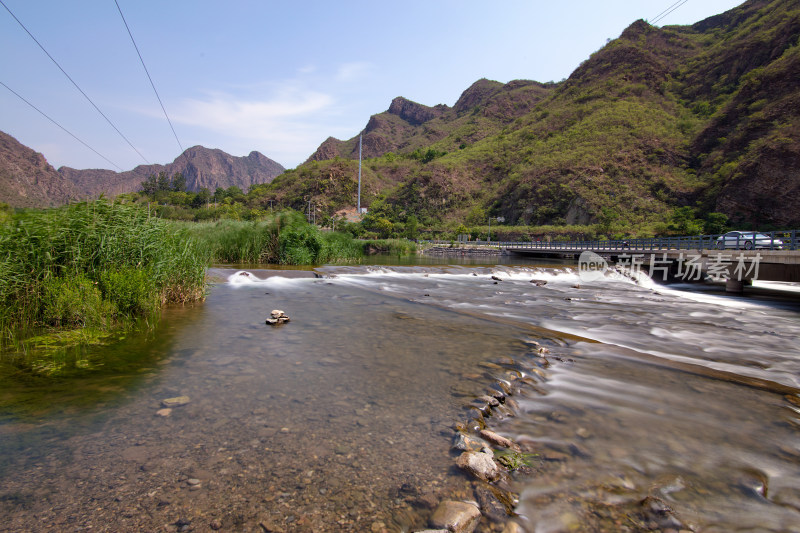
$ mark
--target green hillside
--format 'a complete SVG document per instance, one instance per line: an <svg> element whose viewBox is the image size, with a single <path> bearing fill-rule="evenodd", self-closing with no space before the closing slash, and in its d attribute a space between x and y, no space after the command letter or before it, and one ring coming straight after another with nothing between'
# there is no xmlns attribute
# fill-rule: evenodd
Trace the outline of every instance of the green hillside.
<svg viewBox="0 0 800 533"><path fill-rule="evenodd" d="M616 223L628 228L662 226L676 207L690 206L699 218L712 211L723 212L735 223L767 227L800 225L800 212L796 208L800 189L800 5L789 0L751 0L732 10L691 26L655 27L639 20L593 55L561 83L477 81L454 105L429 107L396 97L388 111L372 116L363 132L363 206L381 200L373 206L389 219L402 223L411 215L424 224L460 223L481 225L490 216L503 216L508 223L522 225ZM310 200L326 216L356 204L358 139L341 141L329 138L307 162L259 188L259 196L303 211Z"/></svg>

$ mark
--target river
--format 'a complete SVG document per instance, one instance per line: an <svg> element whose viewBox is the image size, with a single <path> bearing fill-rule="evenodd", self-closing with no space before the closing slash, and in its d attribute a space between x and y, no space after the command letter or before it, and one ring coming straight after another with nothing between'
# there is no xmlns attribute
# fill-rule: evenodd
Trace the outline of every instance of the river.
<svg viewBox="0 0 800 533"><path fill-rule="evenodd" d="M0 531L421 531L440 499L487 501L492 494L455 466L454 428L474 425L480 398L503 384L514 396L484 421L487 427L519 444L526 467L511 473L502 485L516 500L514 522L529 532L588 531L800 531L800 441L798 437L800 305L794 299L769 296L734 297L704 287L665 286L617 275L585 283L569 265L479 264L443 264L320 266L314 279L252 269L210 269L217 282L202 305L167 309L155 332L132 335L81 355L85 373L44 380L5 369L0 429ZM282 309L292 321L276 327L263 323L272 309ZM478 531L502 531L505 522L485 517ZM166 409L162 401L172 398L183 404Z"/></svg>

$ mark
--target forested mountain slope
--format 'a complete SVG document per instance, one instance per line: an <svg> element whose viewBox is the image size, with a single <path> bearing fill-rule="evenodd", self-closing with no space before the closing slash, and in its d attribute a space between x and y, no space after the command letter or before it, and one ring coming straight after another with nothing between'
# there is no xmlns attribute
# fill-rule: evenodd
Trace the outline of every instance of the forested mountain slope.
<svg viewBox="0 0 800 533"><path fill-rule="evenodd" d="M751 0L732 10L690 26L655 27L639 20L580 65L567 80L555 85L519 80L504 84L482 79L466 90L454 106L426 106L397 97L386 112L372 116L363 132L365 206L381 195L380 208L399 221L412 214L421 220L479 223L490 216L504 216L508 222L523 224L591 223L612 220L633 224L662 220L676 207L689 205L702 212L721 211L735 222L773 226L800 226L800 210L796 210L800 184L800 5L790 0ZM310 199L326 214L356 204L358 139L327 139L305 164L280 176L264 191L270 198L301 209Z"/></svg>

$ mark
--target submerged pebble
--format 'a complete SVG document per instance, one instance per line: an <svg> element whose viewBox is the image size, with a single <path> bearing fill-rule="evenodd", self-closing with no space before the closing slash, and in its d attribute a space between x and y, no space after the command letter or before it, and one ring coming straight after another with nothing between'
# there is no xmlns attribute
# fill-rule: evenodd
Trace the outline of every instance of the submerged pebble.
<svg viewBox="0 0 800 533"><path fill-rule="evenodd" d="M161 405L165 408L172 408L185 405L190 402L190 398L187 396L177 396L179 397L174 397L161 400Z"/></svg>
<svg viewBox="0 0 800 533"><path fill-rule="evenodd" d="M432 527L442 529L451 533L470 533L475 530L481 518L481 512L476 504L459 501L444 501L438 507L431 518L430 523Z"/></svg>

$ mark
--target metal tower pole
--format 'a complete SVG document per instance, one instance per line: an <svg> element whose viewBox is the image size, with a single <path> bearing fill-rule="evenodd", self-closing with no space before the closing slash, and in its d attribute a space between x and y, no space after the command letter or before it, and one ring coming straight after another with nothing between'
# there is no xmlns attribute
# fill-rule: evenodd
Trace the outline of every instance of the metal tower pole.
<svg viewBox="0 0 800 533"><path fill-rule="evenodd" d="M358 198L357 213L360 215L362 211L361 208L361 174L362 170L361 168L362 162L361 164L362 156L362 134L359 137L359 158L358 181Z"/></svg>

